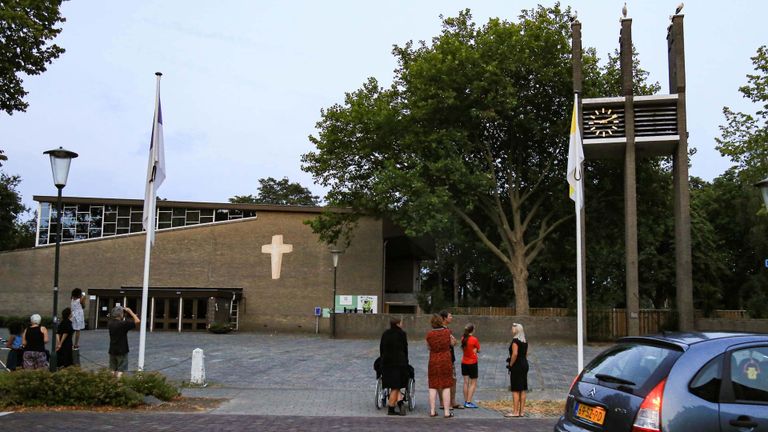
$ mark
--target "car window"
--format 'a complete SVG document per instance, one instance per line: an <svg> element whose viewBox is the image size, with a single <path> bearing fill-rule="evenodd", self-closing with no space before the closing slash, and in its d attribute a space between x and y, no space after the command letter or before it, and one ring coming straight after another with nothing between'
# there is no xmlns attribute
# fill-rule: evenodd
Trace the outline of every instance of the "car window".
<svg viewBox="0 0 768 432"><path fill-rule="evenodd" d="M768 347L754 347L737 350L731 353L731 378L734 396L736 400L751 402L768 402Z"/></svg>
<svg viewBox="0 0 768 432"><path fill-rule="evenodd" d="M627 385L635 389L647 389L657 383L649 382L652 376L660 377L666 376L673 363L681 353L677 350L667 347L634 343L621 343L605 351L593 360L585 369L583 378L605 382Z"/></svg>
<svg viewBox="0 0 768 432"><path fill-rule="evenodd" d="M721 354L710 361L699 370L692 380L689 389L691 393L705 400L712 402L717 402L719 398L722 376L722 371L723 355Z"/></svg>

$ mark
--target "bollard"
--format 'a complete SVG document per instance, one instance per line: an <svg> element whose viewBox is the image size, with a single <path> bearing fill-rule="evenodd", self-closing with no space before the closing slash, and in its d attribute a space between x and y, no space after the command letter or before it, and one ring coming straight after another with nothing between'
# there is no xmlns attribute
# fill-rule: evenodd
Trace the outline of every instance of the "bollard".
<svg viewBox="0 0 768 432"><path fill-rule="evenodd" d="M206 384L205 372L204 359L204 353L202 349L198 348L193 350L192 358L191 371L190 385L205 386Z"/></svg>

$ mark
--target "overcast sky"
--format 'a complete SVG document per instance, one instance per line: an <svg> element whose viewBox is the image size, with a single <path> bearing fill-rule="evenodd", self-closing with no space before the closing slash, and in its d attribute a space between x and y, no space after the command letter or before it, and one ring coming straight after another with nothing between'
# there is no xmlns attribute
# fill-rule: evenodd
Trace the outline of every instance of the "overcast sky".
<svg viewBox="0 0 768 432"><path fill-rule="evenodd" d="M440 13L451 17L469 6L477 23L485 23L490 16L514 20L521 9L536 6L536 1L389 0L385 1L241 1L211 2L180 0L122 2L91 0L65 1L62 12L67 19L57 43L67 51L42 75L24 79L30 105L27 113L0 114L0 143L9 159L2 168L6 173L22 175L21 191L25 205L33 207L32 195L55 195L48 159L41 152L61 146L81 154L73 163L64 195L142 199L153 108L156 70L163 72L162 91L167 177L157 195L173 200L225 202L230 196L255 194L259 178L286 176L311 188L317 195L324 193L300 167L300 155L313 149L308 139L323 108L342 101L344 93L359 88L369 75L377 77L384 86L391 83L395 62L390 49L409 40L428 40L440 31ZM688 1L684 9L690 144L699 151L692 161L691 174L711 180L731 165L714 148L724 104L743 111L754 109L737 91L753 70L750 58L766 40L765 19L768 14L768 1ZM678 1L628 1L629 15L633 20L633 37L643 65L667 92L666 27ZM617 47L622 1L580 1L562 2L578 10L585 47L595 46L602 59Z"/></svg>

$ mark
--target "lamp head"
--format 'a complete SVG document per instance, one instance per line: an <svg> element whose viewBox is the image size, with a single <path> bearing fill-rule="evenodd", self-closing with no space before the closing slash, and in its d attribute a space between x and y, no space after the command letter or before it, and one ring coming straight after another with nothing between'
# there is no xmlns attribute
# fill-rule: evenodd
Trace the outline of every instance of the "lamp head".
<svg viewBox="0 0 768 432"><path fill-rule="evenodd" d="M50 159L54 183L58 188L63 188L66 184L68 176L71 160L79 156L77 153L65 149L61 147L57 149L50 150L43 152L51 157Z"/></svg>
<svg viewBox="0 0 768 432"><path fill-rule="evenodd" d="M339 256L344 253L344 250L337 248L331 248L330 250L331 256L332 254L333 264L334 268L338 267L338 264Z"/></svg>

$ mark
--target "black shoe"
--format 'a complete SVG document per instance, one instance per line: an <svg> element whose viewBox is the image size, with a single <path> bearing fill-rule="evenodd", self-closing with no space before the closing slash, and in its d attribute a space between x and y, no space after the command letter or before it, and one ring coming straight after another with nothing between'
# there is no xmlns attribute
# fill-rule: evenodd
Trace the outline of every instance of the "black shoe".
<svg viewBox="0 0 768 432"><path fill-rule="evenodd" d="M388 411L387 415L398 415L396 411L394 406L388 406Z"/></svg>
<svg viewBox="0 0 768 432"><path fill-rule="evenodd" d="M405 416L406 414L406 406L403 400L398 402L398 407L399 415L401 416Z"/></svg>

